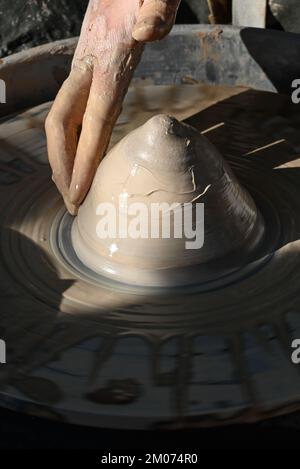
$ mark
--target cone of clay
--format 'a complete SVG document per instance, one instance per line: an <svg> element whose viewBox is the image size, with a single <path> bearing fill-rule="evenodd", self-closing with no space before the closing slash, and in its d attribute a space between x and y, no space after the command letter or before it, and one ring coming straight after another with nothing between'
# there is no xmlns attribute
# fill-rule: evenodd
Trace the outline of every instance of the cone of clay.
<svg viewBox="0 0 300 469"><path fill-rule="evenodd" d="M75 252L83 264L96 273L129 284L160 287L186 285L210 281L241 267L255 251L263 236L263 222L253 200L247 191L243 189L217 149L195 129L166 115L157 115L128 135L110 151L100 164L90 191L73 224L72 241ZM197 231L199 238L192 247L187 248L187 237L178 235L178 223L185 223L183 207L192 211L193 229ZM116 227L110 226L105 237L99 234L99 223L103 216L112 216L111 208L115 210ZM157 223L161 226L170 214L170 237L163 237L161 230L153 236L151 225ZM130 236L119 230L120 219L127 219L127 227L136 221ZM161 203L159 212L150 211ZM141 223L137 223L137 215L144 217ZM181 219L175 216L176 211L182 213ZM200 203L203 208L198 213L196 208ZM145 207L142 216L139 210L141 206ZM147 216L149 229L145 234ZM133 211L128 210L133 203ZM170 205L175 209L170 213Z"/></svg>

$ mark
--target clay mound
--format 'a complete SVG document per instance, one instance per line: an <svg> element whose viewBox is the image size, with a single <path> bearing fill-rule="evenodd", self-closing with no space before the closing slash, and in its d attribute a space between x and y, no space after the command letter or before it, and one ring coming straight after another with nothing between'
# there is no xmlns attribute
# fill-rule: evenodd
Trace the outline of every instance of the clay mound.
<svg viewBox="0 0 300 469"><path fill-rule="evenodd" d="M73 246L80 260L92 270L128 283L159 286L192 283L218 277L226 272L239 267L253 253L263 236L263 222L251 196L239 183L232 171L216 148L195 129L166 115L158 115L128 135L110 151L99 167L90 191L73 224L72 235ZM104 215L106 203L116 210L116 231L110 230L107 237L99 236L99 221ZM135 223L135 237L120 233L120 216L130 226L139 213L141 223ZM193 223L190 227L197 233L198 241L192 247L185 233L185 212ZM162 226L170 216L170 237L163 238ZM159 233L153 238L152 226L156 223L160 226ZM150 212L158 204L170 204L157 212ZM142 204L145 208L142 214L134 204ZM126 214L130 206L134 209L131 215ZM145 218L148 222L146 235ZM205 239L201 243L201 232ZM181 228L182 236L178 235Z"/></svg>

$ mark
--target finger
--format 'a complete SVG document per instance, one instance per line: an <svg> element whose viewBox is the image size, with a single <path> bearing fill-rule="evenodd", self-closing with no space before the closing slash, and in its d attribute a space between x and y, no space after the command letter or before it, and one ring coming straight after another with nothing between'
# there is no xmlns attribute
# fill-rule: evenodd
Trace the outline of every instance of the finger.
<svg viewBox="0 0 300 469"><path fill-rule="evenodd" d="M149 42L159 40L166 36L172 28L175 22L177 13L181 0L145 0L142 6L135 26L133 32L133 38L140 42Z"/></svg>
<svg viewBox="0 0 300 469"><path fill-rule="evenodd" d="M69 77L64 83L57 96L45 123L49 161L53 174L52 178L65 200L67 207L70 212L74 212L75 209L68 199L69 193L69 188L71 181L74 161L78 140L78 134L82 121L88 98L92 77L92 72L85 67L74 66Z"/></svg>
<svg viewBox="0 0 300 469"><path fill-rule="evenodd" d="M113 127L121 111L123 101L133 74L142 54L143 45L137 44L131 49L118 48L111 59L108 71L104 73L101 64L95 68L93 80L85 114L80 138L75 159L72 179L70 189L70 199L71 203L78 206L82 203L89 189L98 166L106 151L109 143Z"/></svg>

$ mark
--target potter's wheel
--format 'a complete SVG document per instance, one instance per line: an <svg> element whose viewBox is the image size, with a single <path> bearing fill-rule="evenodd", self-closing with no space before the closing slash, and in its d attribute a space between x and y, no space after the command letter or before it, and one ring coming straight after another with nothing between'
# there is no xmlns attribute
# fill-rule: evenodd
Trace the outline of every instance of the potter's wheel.
<svg viewBox="0 0 300 469"><path fill-rule="evenodd" d="M154 291L94 278L76 268L64 252L60 241L62 221L66 217L61 199L51 181L47 160L43 123L49 104L40 106L0 124L1 206L1 281L0 336L7 342L7 365L0 366L1 400L6 407L69 422L105 427L138 428L213 425L232 422L256 420L300 408L300 379L297 367L291 363L291 341L300 337L300 298L298 286L300 268L300 160L296 160L300 141L300 120L288 98L239 88L216 88L191 86L184 88L151 87L132 89L113 138L114 142L153 114L167 112L185 120L199 128L222 151L242 183L251 193L261 211L267 226L268 248L263 258L241 275L222 285L213 285L209 288ZM153 102L161 102L161 109L153 108Z"/></svg>

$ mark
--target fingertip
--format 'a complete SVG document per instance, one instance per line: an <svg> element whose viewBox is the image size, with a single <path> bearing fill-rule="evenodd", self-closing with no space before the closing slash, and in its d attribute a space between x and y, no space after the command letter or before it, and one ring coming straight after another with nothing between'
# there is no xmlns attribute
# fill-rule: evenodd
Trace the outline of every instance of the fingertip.
<svg viewBox="0 0 300 469"><path fill-rule="evenodd" d="M71 202L68 198L65 197L64 199L65 205L70 215L75 216L77 215L79 207Z"/></svg>
<svg viewBox="0 0 300 469"><path fill-rule="evenodd" d="M163 39L171 30L175 22L177 13L181 0L146 0L143 4L141 8L137 23L134 28L132 35L135 40L139 42L150 42Z"/></svg>
<svg viewBox="0 0 300 469"><path fill-rule="evenodd" d="M78 212L78 205L77 204L72 202L70 199L68 192L69 190L68 185L59 178L58 179L54 172L51 178L54 184L55 184L63 199L66 207L71 216L76 216Z"/></svg>
<svg viewBox="0 0 300 469"><path fill-rule="evenodd" d="M79 207L84 199L86 194L83 191L81 187L79 187L79 184L75 183L71 183L68 196L69 202L72 206L77 207Z"/></svg>
<svg viewBox="0 0 300 469"><path fill-rule="evenodd" d="M143 21L138 23L135 27L132 34L133 39L139 42L152 42L157 41L162 39L169 33L172 28L173 23L169 23L164 22L159 18L155 18Z"/></svg>

